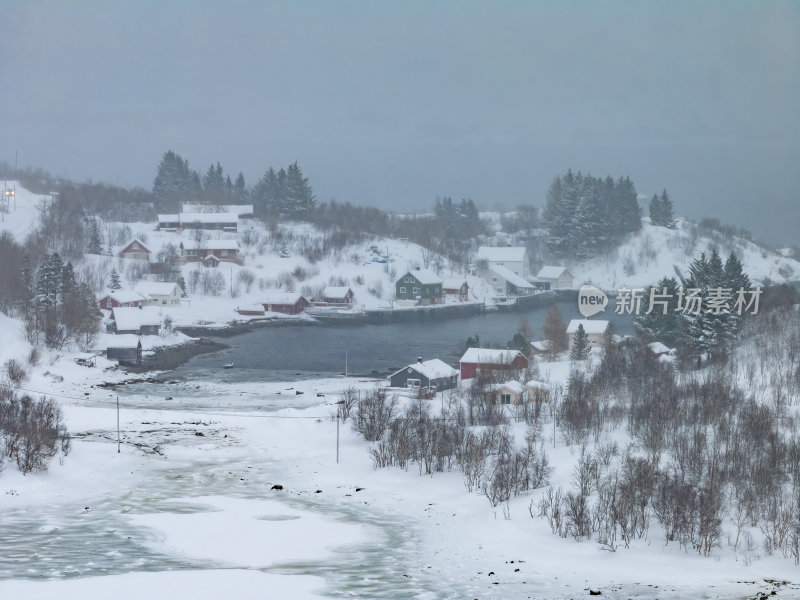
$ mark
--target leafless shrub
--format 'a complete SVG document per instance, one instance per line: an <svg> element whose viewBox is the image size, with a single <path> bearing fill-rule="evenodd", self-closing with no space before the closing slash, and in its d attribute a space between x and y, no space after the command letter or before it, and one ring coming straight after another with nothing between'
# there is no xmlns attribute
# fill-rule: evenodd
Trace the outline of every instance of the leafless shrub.
<svg viewBox="0 0 800 600"><path fill-rule="evenodd" d="M245 286L245 292L249 294L251 290L253 284L255 280L255 274L251 270L247 269L241 269L237 274L237 282Z"/></svg>

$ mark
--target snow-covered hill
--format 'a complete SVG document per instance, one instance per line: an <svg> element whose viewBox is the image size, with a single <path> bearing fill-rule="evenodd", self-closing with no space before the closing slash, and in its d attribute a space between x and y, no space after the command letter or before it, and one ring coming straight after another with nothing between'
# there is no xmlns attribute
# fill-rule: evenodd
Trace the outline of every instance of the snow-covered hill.
<svg viewBox="0 0 800 600"><path fill-rule="evenodd" d="M649 286L665 276L675 276L677 271L686 275L690 263L703 252L710 255L712 248L717 247L724 260L731 251L735 252L742 262L744 269L754 282L763 283L768 281L781 283L800 279L800 262L794 259L764 248L741 237L727 236L699 228L696 224L683 219L678 219L676 230L651 225L648 219L644 218L642 229L617 249L586 261L567 264L574 277L576 287L584 283L591 283L607 290L614 290L623 287L633 288Z"/></svg>
<svg viewBox="0 0 800 600"><path fill-rule="evenodd" d="M4 196L6 191L10 191L14 194L8 196L7 209L5 199L0 204L0 232L6 231L10 233L18 243L22 243L28 234L34 230L38 223L40 212L39 208L42 204L51 201L49 196L36 194L24 188L17 181L6 181L0 191Z"/></svg>

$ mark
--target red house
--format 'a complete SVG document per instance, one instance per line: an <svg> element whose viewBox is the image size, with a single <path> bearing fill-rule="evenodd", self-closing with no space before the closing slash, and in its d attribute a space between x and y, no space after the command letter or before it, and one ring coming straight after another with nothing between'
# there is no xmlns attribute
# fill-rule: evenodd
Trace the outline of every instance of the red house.
<svg viewBox="0 0 800 600"><path fill-rule="evenodd" d="M98 300L99 309L110 310L121 307L138 307L143 305L149 301L143 295L131 290L118 289L110 291Z"/></svg>
<svg viewBox="0 0 800 600"><path fill-rule="evenodd" d="M444 282L443 285L443 292L447 295L456 297L461 302L469 300L469 285L464 279L452 279Z"/></svg>
<svg viewBox="0 0 800 600"><path fill-rule="evenodd" d="M285 314L293 315L301 313L309 306L309 302L299 293L279 292L268 297L263 303L265 311L274 312Z"/></svg>
<svg viewBox="0 0 800 600"><path fill-rule="evenodd" d="M139 239L135 238L126 245L126 246L122 248L118 254L120 258L128 259L149 260L151 252Z"/></svg>
<svg viewBox="0 0 800 600"><path fill-rule="evenodd" d="M459 361L462 381L474 378L481 372L492 371L507 371L527 368L529 364L528 360L520 351L514 350L489 349L481 348L469 348Z"/></svg>
<svg viewBox="0 0 800 600"><path fill-rule="evenodd" d="M189 262L201 262L207 266L215 267L220 262L232 262L238 264L242 264L243 260L239 253L237 240L207 240L200 242L196 242L192 240L185 240L180 243L179 249L181 257L184 263Z"/></svg>

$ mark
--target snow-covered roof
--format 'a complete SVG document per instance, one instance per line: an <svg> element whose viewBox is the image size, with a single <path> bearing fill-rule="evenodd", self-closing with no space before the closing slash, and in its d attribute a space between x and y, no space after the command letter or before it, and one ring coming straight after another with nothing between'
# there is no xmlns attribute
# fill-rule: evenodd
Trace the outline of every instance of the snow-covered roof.
<svg viewBox="0 0 800 600"><path fill-rule="evenodd" d="M110 290L100 298L101 300L104 298L109 297L119 303L138 302L146 300L147 298L141 294L133 290L123 289L119 289L117 290Z"/></svg>
<svg viewBox="0 0 800 600"><path fill-rule="evenodd" d="M478 259L484 259L490 262L524 262L526 251L525 247L499 247L481 246L478 251Z"/></svg>
<svg viewBox="0 0 800 600"><path fill-rule="evenodd" d="M506 267L501 265L496 265L490 268L493 272L501 277L505 280L518 288L534 288L535 286L522 277L518 275Z"/></svg>
<svg viewBox="0 0 800 600"><path fill-rule="evenodd" d="M660 342L656 341L648 344L648 348L655 354L657 355L671 353L672 349Z"/></svg>
<svg viewBox="0 0 800 600"><path fill-rule="evenodd" d="M584 331L588 334L604 334L609 326L609 320L572 319L568 325L566 333L571 334L576 333L580 325L583 325Z"/></svg>
<svg viewBox="0 0 800 600"><path fill-rule="evenodd" d="M455 278L453 279L448 279L443 282L443 287L449 289L460 289L462 285L466 283L466 278Z"/></svg>
<svg viewBox="0 0 800 600"><path fill-rule="evenodd" d="M108 340L106 344L106 348L136 348L140 341L140 336L133 334L120 334L116 335L111 335L107 336Z"/></svg>
<svg viewBox="0 0 800 600"><path fill-rule="evenodd" d="M253 214L254 210L253 205L208 205L184 203L182 206L182 210L185 214L200 213L218 214L223 213L233 214L237 216L248 215Z"/></svg>
<svg viewBox="0 0 800 600"><path fill-rule="evenodd" d="M352 291L349 287L343 286L326 286L323 291L323 297L340 298L344 298L348 293Z"/></svg>
<svg viewBox="0 0 800 600"><path fill-rule="evenodd" d="M145 296L168 296L173 294L178 283L160 282L142 281L137 284L134 291Z"/></svg>
<svg viewBox="0 0 800 600"><path fill-rule="evenodd" d="M409 368L412 368L430 380L451 377L457 375L458 371L449 365L438 359L432 359L422 362L413 363L399 370L392 374L393 375Z"/></svg>
<svg viewBox="0 0 800 600"><path fill-rule="evenodd" d="M129 247L135 243L138 243L142 248L143 249L149 253L150 251L148 247L140 240L137 238L135 238L131 240L131 241L124 245L121 251L126 251Z"/></svg>
<svg viewBox="0 0 800 600"><path fill-rule="evenodd" d="M497 391L504 388L508 389L516 393L522 394L523 390L523 386L520 382L515 380L511 380L506 382L492 385L490 389L493 391Z"/></svg>
<svg viewBox="0 0 800 600"><path fill-rule="evenodd" d="M539 340L531 342L531 346L536 350L540 352L547 352L550 348L550 340Z"/></svg>
<svg viewBox="0 0 800 600"><path fill-rule="evenodd" d="M205 240L197 243L195 240L184 240L180 242L184 249L223 250L238 250L239 246L236 240L219 239L215 240Z"/></svg>
<svg viewBox="0 0 800 600"><path fill-rule="evenodd" d="M565 267L557 266L543 266L537 275L537 278L544 279L559 279L566 271L569 275L569 271Z"/></svg>
<svg viewBox="0 0 800 600"><path fill-rule="evenodd" d="M437 275L433 272L427 269L411 270L405 274L414 276L421 284L426 285L437 284L442 282L442 278Z"/></svg>
<svg viewBox="0 0 800 600"><path fill-rule="evenodd" d="M236 214L224 213L185 212L176 214L159 214L158 219L159 223L176 223L174 222L189 223L197 222L204 223L237 223L237 218Z"/></svg>
<svg viewBox="0 0 800 600"><path fill-rule="evenodd" d="M138 330L142 326L161 325L161 318L156 307L145 307L141 308L135 307L117 307L112 310L114 320L118 331L129 331Z"/></svg>
<svg viewBox="0 0 800 600"><path fill-rule="evenodd" d="M263 304L294 304L304 296L297 292L275 291L276 292L266 293L263 297Z"/></svg>
<svg viewBox="0 0 800 600"><path fill-rule="evenodd" d="M477 348L473 347L468 349L461 358L460 362L483 364L511 364L518 355L523 356L520 351L512 350Z"/></svg>

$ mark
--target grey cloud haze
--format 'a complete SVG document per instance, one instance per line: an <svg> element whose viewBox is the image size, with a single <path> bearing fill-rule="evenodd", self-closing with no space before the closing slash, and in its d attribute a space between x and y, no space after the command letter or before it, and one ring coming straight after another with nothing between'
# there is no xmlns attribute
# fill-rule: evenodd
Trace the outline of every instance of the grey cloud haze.
<svg viewBox="0 0 800 600"><path fill-rule="evenodd" d="M678 213L697 218L710 214L752 229L758 236L792 243L800 220L796 174L800 150L800 2L618 2L596 3L514 2L473 3L241 2L7 2L2 3L0 46L0 160L13 161L18 150L21 166L41 166L57 174L150 187L162 152L173 148L201 172L213 161L254 183L267 166L299 161L321 198L405 209L428 209L436 195L473 198L479 205L542 203L550 180L569 167L597 174L630 175L642 194L669 189Z"/></svg>

